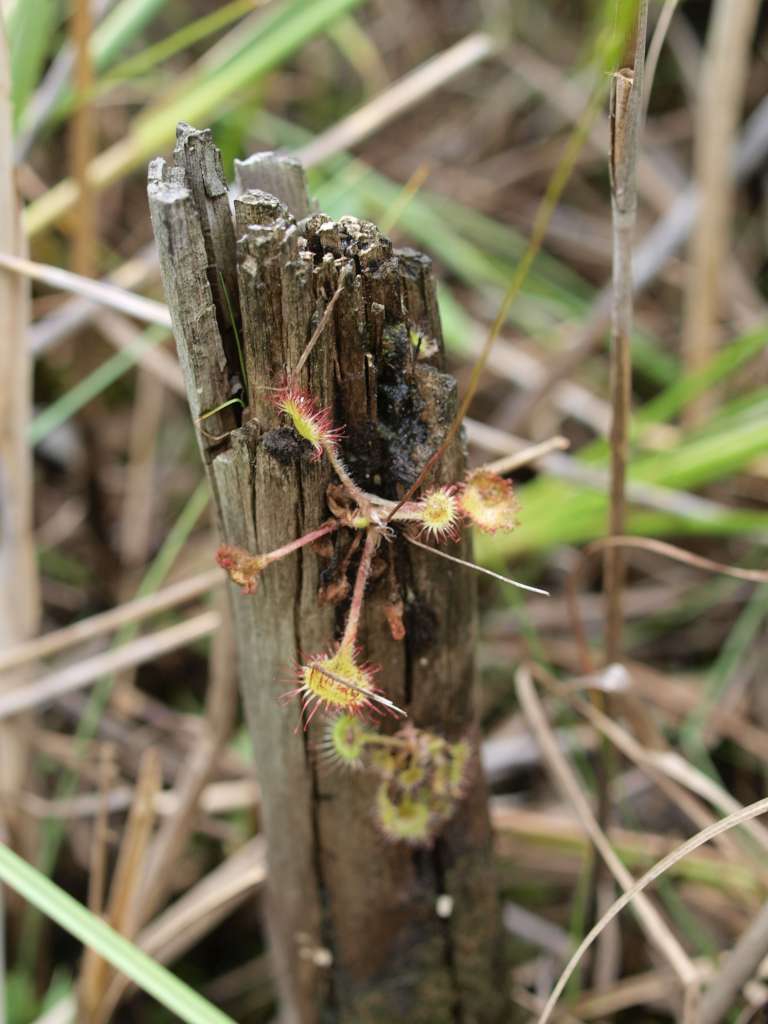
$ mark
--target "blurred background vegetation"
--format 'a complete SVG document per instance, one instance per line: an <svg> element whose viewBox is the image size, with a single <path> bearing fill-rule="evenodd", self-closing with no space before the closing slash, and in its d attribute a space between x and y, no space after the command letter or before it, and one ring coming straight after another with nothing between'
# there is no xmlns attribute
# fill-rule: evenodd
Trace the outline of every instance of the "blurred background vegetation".
<svg viewBox="0 0 768 1024"><path fill-rule="evenodd" d="M449 363L463 388L521 254L565 141L605 72L599 55L617 3L552 0L162 0L4 0L12 102L4 168L13 167L30 258L162 300L145 196L146 162L171 150L178 120L212 128L230 179L234 159L262 149L281 148L303 157L320 210L375 219L399 245L423 249L435 262ZM28 861L111 921L238 1022L267 1021L275 1014L259 915L258 792L250 779L245 731L219 712L233 706L231 640L219 626L208 501L172 340L164 327L90 302L43 281L34 284L27 354L34 373L34 405L27 422L12 421L34 449L34 545L40 572L39 632L48 633L143 597L155 611L46 647L17 648L0 689L53 678L55 690L23 719L19 784L2 786L7 834ZM548 990L590 917L590 852L572 810L552 785L515 698L514 668L531 658L557 680L583 674L585 648L601 659L600 559L582 556L583 545L606 534L609 401L605 290L612 273L607 109L594 120L537 257L490 356L467 426L472 464L558 434L571 446L517 475L522 525L511 537L477 539L478 560L552 591L551 599L529 599L482 581L480 701L512 968L510 984L522 1020ZM764 14L756 1L748 33L728 63L715 27L723 2L651 3L650 31L671 13L655 68L639 172L638 248L643 279L636 310L629 530L672 542L719 562L760 569L768 536L768 422L765 153L768 148ZM625 648L632 688L689 774L664 785L630 759L616 758L610 787L617 851L636 873L697 827L765 793L768 720L763 678L768 588L637 550L628 554ZM158 1022L178 1019L147 996L130 991L111 1017L103 1017L115 982L86 959L76 941L9 896L4 991L8 1024L72 1019L77 984L89 991L95 1020ZM765 898L765 836L762 832L698 852L665 877L656 892L668 923L692 959L710 964L735 942ZM589 971L569 990L575 1019L668 1020L677 1016L676 988L669 969L628 914L615 967L599 993ZM586 793L595 789L601 733L553 689L544 704ZM138 866L159 856L158 923L129 910ZM697 351L696 313L713 298L690 285L706 258L717 260L711 350ZM709 126L736 161L724 184L700 135ZM696 248L697 231L713 205L724 208L708 249ZM182 599L151 606L152 596L188 578L198 582ZM583 637L575 631L567 584L577 566ZM20 602L36 582L16 577L1 581ZM213 735L213 752L201 768L194 755ZM759 1007L767 990L757 986L747 997ZM28 640L28 623L8 643Z"/></svg>

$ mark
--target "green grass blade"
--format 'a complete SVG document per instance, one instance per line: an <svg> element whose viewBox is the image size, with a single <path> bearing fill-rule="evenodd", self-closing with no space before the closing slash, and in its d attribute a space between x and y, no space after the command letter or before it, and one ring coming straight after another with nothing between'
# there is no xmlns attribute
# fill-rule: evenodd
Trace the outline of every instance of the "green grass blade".
<svg viewBox="0 0 768 1024"><path fill-rule="evenodd" d="M163 62L221 30L254 9L253 0L233 0L224 6L185 25L177 31L113 67L97 86L98 93L103 92L102 88L145 74Z"/></svg>
<svg viewBox="0 0 768 1024"><path fill-rule="evenodd" d="M4 844L0 843L0 879L49 918L99 955L187 1024L234 1024L231 1018L220 1011L165 968L153 960L32 866L17 855Z"/></svg>
<svg viewBox="0 0 768 1024"><path fill-rule="evenodd" d="M721 697L723 690L739 666L743 663L755 641L768 613L768 584L757 588L737 619L729 633L716 660L709 673L700 699L682 724L679 735L679 741L682 748L695 763L706 765L706 745L704 735L706 727Z"/></svg>
<svg viewBox="0 0 768 1024"><path fill-rule="evenodd" d="M13 7L7 26L11 65L11 87L15 123L19 120L29 98L39 81L44 63L52 48L53 40L61 18L61 6L59 0L21 0Z"/></svg>
<svg viewBox="0 0 768 1024"><path fill-rule="evenodd" d="M168 0L120 0L95 30L92 39L92 57L95 69L100 72L109 66L166 4Z"/></svg>
<svg viewBox="0 0 768 1024"><path fill-rule="evenodd" d="M762 325L758 329L729 342L718 352L708 365L699 371L682 376L655 398L645 404L636 417L637 424L668 421L679 412L690 402L721 382L762 351L768 343L768 325Z"/></svg>
<svg viewBox="0 0 768 1024"><path fill-rule="evenodd" d="M31 444L36 445L53 431L101 393L130 369L140 360L142 353L167 337L169 332L162 328L150 327L132 344L109 358L35 417L29 424L28 437Z"/></svg>
<svg viewBox="0 0 768 1024"><path fill-rule="evenodd" d="M200 83L155 111L151 111L140 119L137 129L142 140L152 136L155 146L174 135L176 123L183 120L194 122L205 120L241 89L288 58L308 41L323 31L332 21L360 5L364 0L316 0L311 4L295 1L276 9L271 21L238 56L229 61L207 80ZM142 154L142 161L153 151Z"/></svg>
<svg viewBox="0 0 768 1024"><path fill-rule="evenodd" d="M90 44L92 62L96 72L102 72L125 49L166 3L168 0L121 0L94 29ZM36 136L43 127L55 123L72 111L74 99L72 90L68 80L60 84L44 116L34 126L25 118L31 109L21 112L18 122L20 134L23 138L28 131Z"/></svg>
<svg viewBox="0 0 768 1024"><path fill-rule="evenodd" d="M126 137L99 155L89 166L89 180L95 189L103 188L142 164L173 140L177 123L182 120L204 125L227 105L234 106L243 101L243 90L289 57L311 39L324 31L334 20L361 5L365 0L315 0L311 3L292 1L276 9L266 28L262 27L244 51L208 76L199 76L192 85L170 101L138 118ZM30 237L36 235L73 207L77 200L77 189L72 179L65 179L27 207L24 217L25 228Z"/></svg>
<svg viewBox="0 0 768 1024"><path fill-rule="evenodd" d="M584 543L604 534L607 512L607 495L603 492L582 487L549 477L541 477L520 489L521 527L513 534L476 537L479 561L493 565L526 551L543 550L555 545ZM729 476L763 453L768 445L768 418L732 422L710 436L695 436L685 439L675 449L637 457L631 466L630 479L682 490L690 490ZM672 533L709 534L768 531L768 514L758 511L734 509L719 516L685 519L671 515L631 509L629 520L629 530L658 536Z"/></svg>
<svg viewBox="0 0 768 1024"><path fill-rule="evenodd" d="M113 40L111 31L106 46L101 44L98 31L93 38L94 64L97 70L102 71L106 68L107 72L95 84L88 99L103 98L110 90L126 81L146 74L181 51L200 42L253 10L253 0L234 0L218 10L195 20L153 45L149 46L115 66L111 66L113 60L128 44L155 12L158 0L153 0L153 5L141 13L141 18L128 24L123 24L132 12L128 10L124 18L122 9L116 8L114 13L120 14L120 28L122 33ZM73 92L68 88L62 88L56 104L46 120L48 124L62 119L71 113L74 103Z"/></svg>

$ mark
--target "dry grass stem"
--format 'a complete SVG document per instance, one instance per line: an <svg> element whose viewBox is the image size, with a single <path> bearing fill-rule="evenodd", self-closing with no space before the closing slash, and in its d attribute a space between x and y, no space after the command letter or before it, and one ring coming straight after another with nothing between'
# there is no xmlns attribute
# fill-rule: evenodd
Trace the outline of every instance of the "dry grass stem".
<svg viewBox="0 0 768 1024"><path fill-rule="evenodd" d="M110 745L106 744L101 747L99 768L100 780L100 799L98 812L93 824L93 837L91 847L88 899L88 907L95 914L101 917L104 912L106 888L109 827L108 793L111 787L115 771L114 752ZM78 985L79 1001L86 1024L93 1024L102 994L102 975L106 968L104 961L93 953L91 949L85 948Z"/></svg>
<svg viewBox="0 0 768 1024"><path fill-rule="evenodd" d="M83 298L76 297L63 300L54 311L39 319L30 329L31 350L36 359L89 323L93 317L104 311L104 305L95 303ZM157 277L159 270L156 254L145 247L133 257L127 260L114 271L103 278L104 282L132 292L147 286Z"/></svg>
<svg viewBox="0 0 768 1024"><path fill-rule="evenodd" d="M728 511L727 506L696 494L635 480L626 482L626 497L634 504L685 518L706 519L719 517ZM556 449L550 453L537 457L537 468L548 475L605 492L609 484L609 473L604 470L564 454ZM530 443L495 427L467 418L464 423L470 442L485 451L500 454L510 452L514 455L522 452L529 447Z"/></svg>
<svg viewBox="0 0 768 1024"><path fill-rule="evenodd" d="M701 831L681 845L646 872L623 894L615 902L588 933L566 966L549 998L542 1014L536 1024L547 1024L561 994L579 961L608 923L612 920L653 882L690 853L721 834L750 820L768 812L768 797L744 807L741 811L720 820Z"/></svg>
<svg viewBox="0 0 768 1024"><path fill-rule="evenodd" d="M166 389L152 371L140 367L136 375L136 390L131 420L120 535L118 541L121 565L134 570L146 564L150 555L157 512L156 503L158 466L157 461L157 445L166 402ZM133 592L135 588L132 580L126 578L123 582L123 592Z"/></svg>
<svg viewBox="0 0 768 1024"><path fill-rule="evenodd" d="M635 884L633 877L616 854L591 809L573 772L553 737L551 729L544 713L529 670L524 665L516 672L516 688L521 707L541 747L544 758L562 792L612 874L626 892ZM637 902L638 918L650 940L661 952L677 975L683 988L687 989L697 984L698 974L690 959L653 904L646 900Z"/></svg>
<svg viewBox="0 0 768 1024"><path fill-rule="evenodd" d="M713 822L714 816L699 798L705 796L701 791L705 784L697 775L695 779L674 761L674 754L666 748L663 734L656 729L652 732L646 728L640 734L647 734L645 745L640 743L628 732L619 726L597 706L597 700L591 704L577 698L575 687L582 685L577 679L561 685L540 667L531 669L539 681L570 703L601 732L602 736L613 743L614 747L639 766L661 792L700 830ZM717 841L723 855L735 860L740 854L739 846L726 836ZM712 801L713 790L706 787L706 797L717 806L717 797ZM631 694L631 683L619 691L626 696L628 690ZM632 709L643 708L643 704L635 699ZM600 728L605 723L610 723L614 728ZM726 812L740 806L735 804L726 808ZM619 666L609 666L605 675ZM616 692L616 686L610 686L608 692ZM646 715L643 724L651 718Z"/></svg>
<svg viewBox="0 0 768 1024"><path fill-rule="evenodd" d="M259 791L256 783L247 777L207 783L200 795L198 808L201 813L208 816L224 814L234 811L252 809L259 805ZM100 806L100 794L85 792L74 797L50 800L26 793L21 801L26 813L36 818L60 818L75 819L92 817L97 814ZM155 809L158 817L164 818L178 815L182 804L182 794L174 790L164 790L156 796ZM110 813L118 813L130 807L134 798L134 787L121 785L113 788L106 796Z"/></svg>
<svg viewBox="0 0 768 1024"><path fill-rule="evenodd" d="M378 96L353 113L337 122L333 127L318 136L298 151L297 155L306 168L310 168L345 150L351 149L459 75L487 58L496 49L493 39L484 33L475 33L467 37L408 73Z"/></svg>
<svg viewBox="0 0 768 1024"><path fill-rule="evenodd" d="M616 1017L710 1024L760 1015L768 968L768 797L753 804L768 757L768 698L759 682L768 621L768 459L761 454L768 359L768 234L762 221L768 121L760 0L610 0L589 20L579 4L500 4L441 0L438 19L416 0L231 0L185 5L178 0L0 0L0 173L0 840L156 961L142 982L123 975L87 929L62 943L55 891L28 922L22 898L0 896L0 1016L43 1024L100 1024L154 1013L143 986L165 963L229 1020L393 1017L406 1001L414 1017L576 1024ZM393 720L347 719L370 701ZM477 470L507 477L495 489Z"/></svg>
<svg viewBox="0 0 768 1024"><path fill-rule="evenodd" d="M635 296L644 291L656 278L690 236L702 205L702 197L694 185L679 189L675 200L664 215L634 249L632 281ZM571 331L563 353L551 364L546 380L526 396L509 426L512 430L521 429L537 406L562 381L574 375L578 368L602 341L604 333L610 324L611 290L605 287L597 293L583 322ZM764 99L750 117L734 149L729 173L734 184L740 183L761 166L768 151L768 99Z"/></svg>
<svg viewBox="0 0 768 1024"><path fill-rule="evenodd" d="M0 267L15 274L82 297L100 305L122 312L142 322L171 329L170 313L164 304L135 294L108 282L93 280L55 266L35 262L0 251Z"/></svg>
<svg viewBox="0 0 768 1024"><path fill-rule="evenodd" d="M138 946L161 963L168 964L181 956L207 934L218 926L232 911L266 881L266 860L263 836L256 836L189 889L149 924L139 932L136 940ZM130 990L130 984L118 975L113 981L105 1000L106 1006L113 1006Z"/></svg>
<svg viewBox="0 0 768 1024"><path fill-rule="evenodd" d="M653 778L662 773L709 802L721 814L736 813L744 808L723 787L672 750L657 751L645 748L624 729L600 710L587 702L575 697L568 697L573 706L611 741L626 756L640 766L650 769ZM768 853L768 830L761 823L749 821L745 824L745 828L764 851Z"/></svg>
<svg viewBox="0 0 768 1024"><path fill-rule="evenodd" d="M726 957L723 965L715 975L703 995L696 1024L717 1024L726 1017L736 1004L741 989L758 970L768 954L768 904L764 904L749 926Z"/></svg>
<svg viewBox="0 0 768 1024"><path fill-rule="evenodd" d="M629 547L653 552L690 566L739 579L757 583L768 582L768 570L750 570L715 561L688 551L664 541L649 538L619 535L601 539L590 544L586 549L587 553L597 552L607 548Z"/></svg>
<svg viewBox="0 0 768 1024"><path fill-rule="evenodd" d="M498 854L516 864L520 870L545 871L550 878L565 879L570 886L579 874L591 843L582 826L568 811L549 808L545 810L532 810L505 805L503 801L493 801L491 814ZM728 902L744 908L751 908L764 892L762 873L755 870L753 866L724 857L720 852L705 850L689 860L675 865L675 876L693 885L697 883L712 886L724 892ZM633 831L613 826L608 833L611 844L625 862L642 870L676 849L676 838L656 833Z"/></svg>
<svg viewBox="0 0 768 1024"><path fill-rule="evenodd" d="M524 77L525 81L534 85L547 97L547 101L570 123L576 122L589 100L587 91L577 78L566 75L556 64L516 41L509 47L510 64L515 73ZM675 195L675 190L664 170L650 153L639 152L637 158L637 186L642 197L660 213L665 212ZM589 145L595 152L609 157L611 149L611 126L609 117L598 116L589 133Z"/></svg>
<svg viewBox="0 0 768 1024"><path fill-rule="evenodd" d="M41 707L62 696L89 685L101 677L145 663L211 634L219 627L221 619L217 612L209 611L194 616L176 625L162 629L110 651L92 656L70 666L53 672L24 686L14 688L0 695L0 719L16 714L34 707Z"/></svg>
<svg viewBox="0 0 768 1024"><path fill-rule="evenodd" d="M39 622L40 602L37 561L33 532L33 465L26 434L32 411L32 366L27 344L29 312L29 282L0 270L0 470L0 654L33 635ZM11 68L2 11L0 11L0 255L12 259L21 257L25 251L12 158ZM23 728L0 728L0 792L14 793L24 784L27 768ZM0 692L24 681L24 672L0 681Z"/></svg>
<svg viewBox="0 0 768 1024"><path fill-rule="evenodd" d="M17 666L51 656L72 647L95 639L126 625L132 624L201 597L213 589L223 585L222 573L217 569L211 569L168 586L151 595L125 602L112 609L89 617L25 643L17 645L0 654L0 672L4 672Z"/></svg>
<svg viewBox="0 0 768 1024"><path fill-rule="evenodd" d="M156 796L162 785L161 763L157 750L149 748L142 757L134 798L124 831L112 879L106 918L112 927L129 939L135 938L139 925L142 874L144 869L147 848L154 824ZM115 970L88 947L84 957L82 973L84 983L80 994L88 996L89 1001L81 1005L87 1024L105 1024L111 1015L111 1009L105 1002L107 988L115 974Z"/></svg>
<svg viewBox="0 0 768 1024"><path fill-rule="evenodd" d="M231 620L225 592L220 590L217 594L217 609L221 617L221 625L212 638L208 690L206 698L202 740L196 744L180 769L176 811L162 825L149 850L143 886L144 918L150 915L172 883L172 865L180 855L191 830L202 793L216 767L219 753L229 737L235 718L237 699L236 654Z"/></svg>
<svg viewBox="0 0 768 1024"><path fill-rule="evenodd" d="M660 1003L667 1004L673 1013L676 995L676 980L673 973L666 968L626 977L606 990L599 992L590 991L582 994L573 1006L573 1012L586 1021L604 1019L623 1010ZM696 965L702 977L706 977L711 965L706 960L696 960Z"/></svg>
<svg viewBox="0 0 768 1024"><path fill-rule="evenodd" d="M266 881L266 857L263 837L256 836L219 865L205 877L189 889L138 934L137 945L164 964L181 955L224 918L248 895Z"/></svg>
<svg viewBox="0 0 768 1024"><path fill-rule="evenodd" d="M161 963L167 964L180 957L211 931L264 882L266 875L266 865L263 839L257 836L233 854L210 873L191 887L137 936L137 945ZM77 1020L74 1000L64 998L34 1024L73 1024ZM119 975L114 978L105 998L105 1007L116 1004L116 998L126 991L124 979Z"/></svg>
<svg viewBox="0 0 768 1024"><path fill-rule="evenodd" d="M611 390L613 418L610 432L611 470L610 505L608 531L613 535L624 533L626 513L625 479L627 471L632 392L630 341L633 323L632 251L637 209L637 167L643 105L644 66L648 9L647 0L640 0L637 10L634 47L630 66L616 71L612 77L610 155L613 252L611 323ZM604 584L606 596L606 618L605 639L606 659L610 662L618 661L621 653L623 616L622 609L622 593L624 581L623 557L619 549L609 549L605 557Z"/></svg>
<svg viewBox="0 0 768 1024"><path fill-rule="evenodd" d="M510 337L501 336L497 341L488 358L488 371L502 379L511 381L518 387L528 391L537 389L547 382L549 374L548 361L517 345ZM610 420L610 405L599 396L576 380L564 380L553 389L551 399L554 406L564 414L584 423L597 433L607 433ZM471 319L469 323L470 330L464 343L468 352L475 356L482 352L485 333L482 322Z"/></svg>
<svg viewBox="0 0 768 1024"><path fill-rule="evenodd" d="M680 0L664 0L664 4L658 16L647 52L644 78L643 97L643 120L646 116L659 59L673 18Z"/></svg>
<svg viewBox="0 0 768 1024"><path fill-rule="evenodd" d="M686 370L693 373L706 365L713 355L719 335L718 319L721 312L723 292L723 270L730 256L733 191L731 168L732 150L743 103L749 54L760 4L759 0L717 0L712 9L705 59L702 66L695 125L694 169L700 197L700 213L696 220L690 248L690 267L685 296L685 315L683 329L683 350ZM702 423L712 408L712 394L706 393L690 404L685 412L690 425Z"/></svg>
<svg viewBox="0 0 768 1024"><path fill-rule="evenodd" d="M543 442L531 445L518 452L493 461L485 465L484 468L499 475L504 475L512 472L517 469L538 461L554 451L565 451L570 447L570 443L565 437L555 436Z"/></svg>
<svg viewBox="0 0 768 1024"><path fill-rule="evenodd" d="M73 226L72 268L76 273L89 277L94 275L96 268L96 240L98 236L96 220L96 192L89 187L88 168L95 152L95 130L92 107L89 99L93 85L93 72L91 56L92 18L91 0L72 0L71 8L70 31L74 55L74 89L75 107L70 128L70 154L71 176L77 187L78 196Z"/></svg>
<svg viewBox="0 0 768 1024"><path fill-rule="evenodd" d="M100 915L104 908L106 889L108 842L109 836L109 820L108 794L113 783L115 772L115 753L111 744L102 744L99 753L99 787L100 803L93 827L93 837L89 875L88 906L93 913Z"/></svg>
<svg viewBox="0 0 768 1024"><path fill-rule="evenodd" d="M91 320L98 331L118 351L132 350L139 368L147 371L174 394L184 395L183 377L177 359L167 350L159 346L150 347L142 344L142 332L123 315L107 309L100 308L93 313Z"/></svg>
<svg viewBox="0 0 768 1024"><path fill-rule="evenodd" d="M200 798L217 765L222 748L229 736L235 716L237 697L236 662L233 633L224 591L217 594L218 609L222 617L222 624L213 637L211 653L209 686L207 695L203 737L195 745L180 768L176 797L176 808L161 824L147 850L137 896L138 925L144 925L175 885L173 868L181 856L200 812ZM105 1009L107 1018L129 987L127 978L116 976L105 998Z"/></svg>
<svg viewBox="0 0 768 1024"><path fill-rule="evenodd" d="M611 192L612 234L612 279L610 317L610 384L612 415L609 433L610 467L608 534L624 533L626 514L626 483L632 398L632 367L630 347L634 314L632 255L637 212L637 174L644 106L643 97L648 0L639 0L632 37L628 42L627 66L618 68L611 78L609 167ZM605 656L608 663L618 662L622 653L624 565L621 549L608 549L604 560L603 585L606 601ZM603 744L599 775L599 824L605 829L609 816L609 781L614 768L612 749ZM616 937L606 934L598 950L595 978L606 978L605 963L609 962L617 947ZM609 884L601 868L595 875L598 899L611 899ZM692 981L678 970L683 985L686 989Z"/></svg>

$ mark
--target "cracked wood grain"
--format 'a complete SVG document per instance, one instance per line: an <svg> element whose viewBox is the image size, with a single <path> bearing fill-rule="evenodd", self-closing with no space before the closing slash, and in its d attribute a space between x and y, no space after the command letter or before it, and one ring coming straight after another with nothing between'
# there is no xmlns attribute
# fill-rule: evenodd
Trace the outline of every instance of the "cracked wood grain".
<svg viewBox="0 0 768 1024"><path fill-rule="evenodd" d="M262 822L269 849L267 894L269 934L284 1019L292 1024L388 1024L400 1018L419 1024L496 1024L505 1018L499 925L484 785L478 769L467 796L430 851L386 843L371 821L374 783L369 776L334 771L318 757L324 726L318 719L303 733L296 704L280 705L293 663L330 645L340 632L344 610L318 603L318 590L351 543L347 531L338 532L329 560L308 547L269 567L252 598L231 589L242 691L262 798ZM327 519L326 488L334 476L283 423L269 400L269 388L294 369L332 298L334 307L301 373L300 380L344 427L343 458L359 485L393 499L402 495L447 431L456 408L456 382L443 372L442 341L430 260L410 251L398 253L372 223L312 213L297 162L266 153L237 165L243 192L234 202L235 260L249 409L222 442L207 448L222 539L255 551L271 551ZM406 706L414 723L455 739L473 728L475 584L465 571L396 540L381 546L364 608L361 637L367 659L382 666L376 681L391 700ZM168 292L179 346L195 410L205 360L182 350L205 343L189 326L188 297L172 279ZM213 303L205 289L202 235L192 227L195 188L177 184L190 198L174 195L187 236L198 246L194 267L198 301ZM405 608L406 639L393 641L383 612L394 581ZM464 448L457 438L446 453L438 479L457 480L464 471ZM222 350L215 318L207 317L213 331L207 357ZM422 354L412 344L412 328L435 343ZM453 913L440 918L436 906L438 895L451 896ZM168 232L162 209L152 217ZM456 553L467 555L467 541L455 546Z"/></svg>

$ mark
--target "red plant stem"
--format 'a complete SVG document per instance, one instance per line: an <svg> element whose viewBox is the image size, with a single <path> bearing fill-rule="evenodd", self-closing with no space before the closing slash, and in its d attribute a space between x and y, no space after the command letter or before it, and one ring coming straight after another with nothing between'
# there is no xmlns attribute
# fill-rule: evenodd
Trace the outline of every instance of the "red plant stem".
<svg viewBox="0 0 768 1024"><path fill-rule="evenodd" d="M338 521L333 521L327 523L320 527L262 556L265 566L284 557L293 552L333 532L338 529L340 525Z"/></svg>
<svg viewBox="0 0 768 1024"><path fill-rule="evenodd" d="M379 541L379 532L375 529L368 529L366 539L357 572L348 616L341 642L341 646L351 646L355 644L363 602L364 594L371 568L373 556Z"/></svg>
<svg viewBox="0 0 768 1024"><path fill-rule="evenodd" d="M337 453L334 445L324 442L323 447L327 457L338 477L358 504L362 513L370 516L371 504L365 492L355 483Z"/></svg>

